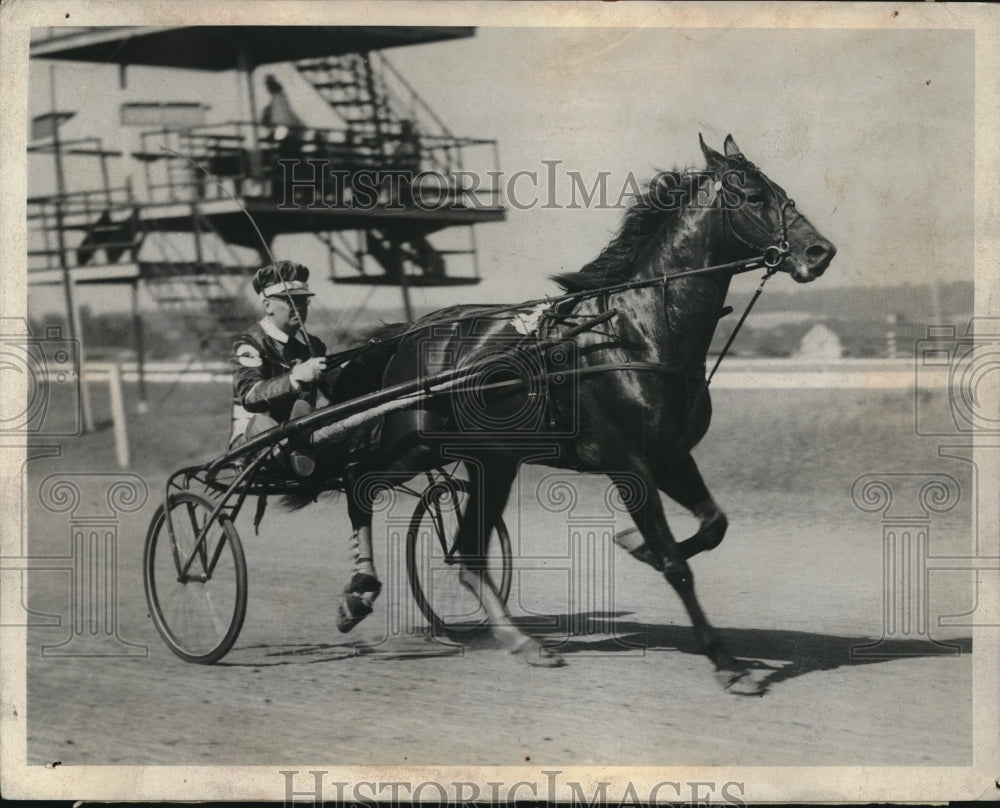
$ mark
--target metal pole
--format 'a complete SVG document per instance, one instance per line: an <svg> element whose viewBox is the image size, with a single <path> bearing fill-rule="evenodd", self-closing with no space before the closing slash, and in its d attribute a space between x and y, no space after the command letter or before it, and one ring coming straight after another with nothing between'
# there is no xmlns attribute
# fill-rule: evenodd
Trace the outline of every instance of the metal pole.
<svg viewBox="0 0 1000 808"><path fill-rule="evenodd" d="M192 204L191 209L191 215L192 233L194 242L195 256L195 260L199 274L204 273L204 260L201 237L201 230L199 221L200 217L200 213L197 204Z"/></svg>
<svg viewBox="0 0 1000 808"><path fill-rule="evenodd" d="M411 324L414 320L405 267L402 258L401 242L397 238L390 236L392 240L392 251L394 268L398 270L399 276L399 282L402 294L405 320Z"/></svg>
<svg viewBox="0 0 1000 808"><path fill-rule="evenodd" d="M374 126L374 132L380 156L388 156L385 132L383 127L382 100L379 95L376 79L369 52L363 52L361 56L365 74L365 82L370 101L372 116L371 122ZM387 109L386 118L390 117Z"/></svg>
<svg viewBox="0 0 1000 808"><path fill-rule="evenodd" d="M144 371L144 340L143 323L138 304L138 286L140 279L136 278L131 285L131 296L134 336L137 362L139 401L136 410L140 413L145 413L149 410Z"/></svg>
<svg viewBox="0 0 1000 808"><path fill-rule="evenodd" d="M53 148L57 186L57 194L55 206L55 218L58 253L67 308L69 339L78 346L79 362L79 373L81 396L82 425L85 432L95 431L89 395L89 390L85 376L85 351L82 330L74 300L74 285L69 270L63 225L63 203L66 192L66 186L61 154L61 144L59 136L59 123L56 106L55 75L55 65L50 67L50 93L53 117Z"/></svg>
<svg viewBox="0 0 1000 808"><path fill-rule="evenodd" d="M472 257L474 277L478 279L481 277L480 272L480 268L478 252L478 246L475 233L475 227L470 225L469 228L469 233L472 253Z"/></svg>
<svg viewBox="0 0 1000 808"><path fill-rule="evenodd" d="M111 363L107 366L109 377L109 394L116 453L116 457L119 467L128 468L130 464L130 459L122 391L120 368L117 363Z"/></svg>
<svg viewBox="0 0 1000 808"><path fill-rule="evenodd" d="M97 138L97 147L100 152L99 158L106 206L110 212L112 205L111 185L107 163L107 157L104 151L103 142Z"/></svg>
<svg viewBox="0 0 1000 808"><path fill-rule="evenodd" d="M239 71L244 75L247 89L251 122L250 120L251 143L251 172L255 180L259 180L262 173L262 165L261 148L258 136L257 125L259 120L253 80L253 69L247 43L242 41L238 49L237 58Z"/></svg>

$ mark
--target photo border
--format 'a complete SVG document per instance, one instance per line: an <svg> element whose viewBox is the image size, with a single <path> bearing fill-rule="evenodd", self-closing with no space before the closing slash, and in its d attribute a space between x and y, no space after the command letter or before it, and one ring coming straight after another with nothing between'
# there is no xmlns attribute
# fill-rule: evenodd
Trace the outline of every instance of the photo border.
<svg viewBox="0 0 1000 808"><path fill-rule="evenodd" d="M0 101L0 316L26 316L26 132L29 27L34 26L93 25L262 24L368 24L514 26L650 26L704 28L972 29L975 33L975 164L975 316L999 316L1000 208L1000 9L990 5L737 3L650 5L571 3L498 4L423 2L284 2L280 4L195 1L169 5L106 0L55 2L16 0L1 8L0 69L5 89ZM576 780L590 796L601 781L633 785L640 796L660 781L742 782L745 803L812 801L932 801L997 797L1000 751L997 683L1000 679L1000 645L995 627L973 629L973 765L966 767L647 767L569 767L560 770L557 794L546 791L548 767L436 767L365 766L339 770L320 761L276 761L273 766L188 767L26 766L26 677L24 657L27 629L11 627L3 629L0 662L0 735L0 787L6 798L137 800L284 800L288 795L282 770L327 771L326 781L408 781L536 783L537 799L573 799L565 784ZM12 461L3 463L1 556L18 554L19 519L23 449L7 445ZM996 447L977 435L974 459L981 473L981 491L997 492L1000 479ZM997 556L1000 543L994 506L978 502L982 553ZM997 575L984 576L980 609L987 622L1000 622ZM5 615L20 607L17 591L0 591L0 607ZM24 389L12 388L2 394L23 401ZM609 789L609 800L617 803L620 789ZM527 788L519 799L536 799ZM440 799L433 790L425 799Z"/></svg>

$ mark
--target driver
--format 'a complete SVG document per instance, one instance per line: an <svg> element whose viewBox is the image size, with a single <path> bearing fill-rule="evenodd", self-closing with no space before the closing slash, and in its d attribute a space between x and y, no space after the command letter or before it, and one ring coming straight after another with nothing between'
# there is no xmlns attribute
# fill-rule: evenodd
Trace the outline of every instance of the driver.
<svg viewBox="0 0 1000 808"><path fill-rule="evenodd" d="M302 328L307 318L309 301L314 294L308 287L309 269L301 264L285 260L262 267L253 277L253 289L261 298L264 317L235 339L231 361L233 373L233 396L231 448L283 422L306 414L335 400L333 386L345 365L327 369L326 347L322 341L305 333ZM374 565L370 526L353 531L349 547L354 562L352 578L345 589L338 607L337 625L341 632L348 632L370 613L381 588ZM292 472L304 478L315 470L315 458L310 448L311 437L307 434L298 439L290 439L285 454Z"/></svg>
<svg viewBox="0 0 1000 808"><path fill-rule="evenodd" d="M334 378L327 371L326 347L322 341L303 332L310 300L313 295L308 286L309 269L301 264L284 260L263 267L256 272L252 282L254 291L260 296L264 313L263 318L240 335L234 343L231 364L233 372L233 403L230 448L289 419L304 415L329 401ZM287 456L292 472L299 476L309 476L315 468L314 458L308 448L308 436L298 441L292 441Z"/></svg>

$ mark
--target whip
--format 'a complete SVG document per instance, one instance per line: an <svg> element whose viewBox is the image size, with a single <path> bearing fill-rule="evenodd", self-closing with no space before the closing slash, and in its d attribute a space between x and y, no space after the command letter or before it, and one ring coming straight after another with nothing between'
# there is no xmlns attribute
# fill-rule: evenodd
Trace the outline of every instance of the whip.
<svg viewBox="0 0 1000 808"><path fill-rule="evenodd" d="M189 162L193 166L213 182L230 200L234 202L243 214L247 217L259 239L272 266L276 263L268 245L254 219L242 203L226 189L224 185L210 172L206 168L189 156L180 153L168 147L161 145L159 148ZM316 356L310 336L296 307L285 277L279 273L280 278L288 304L293 313L294 318L305 339L311 358Z"/></svg>

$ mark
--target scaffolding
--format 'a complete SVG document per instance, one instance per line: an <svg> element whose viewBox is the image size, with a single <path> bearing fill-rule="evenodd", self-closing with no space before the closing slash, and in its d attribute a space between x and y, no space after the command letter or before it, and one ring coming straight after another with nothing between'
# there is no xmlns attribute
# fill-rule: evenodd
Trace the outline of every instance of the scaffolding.
<svg viewBox="0 0 1000 808"><path fill-rule="evenodd" d="M140 289L157 306L178 312L209 308L223 322L251 271L269 258L273 239L283 234L312 234L325 246L332 282L400 287L407 318L413 319L408 288L472 284L480 282L474 225L505 219L498 189L468 191L462 184L462 172L497 177L499 160L495 140L455 136L380 49L471 36L473 29L406 27L204 27L75 29L37 37L31 44L32 58L119 64L123 83L129 64L204 70L238 70L244 77L251 120L205 123L206 104L148 101L121 105L121 126L157 122L137 134L137 148L123 152L106 149L98 137L60 141L58 127L72 116L52 108L50 138L40 138L29 151L54 154L58 177L56 192L28 198L29 283L64 285L73 329L72 289L76 284L113 283L130 285L141 380L142 326L138 302ZM261 119L254 87L254 71L263 64L289 63L302 84L324 101L334 124L320 128ZM68 189L61 166L66 158L97 160L98 186ZM435 244L434 234L447 230L465 235L459 246ZM123 173L108 170L114 160L128 163ZM242 259L236 247L255 251L255 260ZM129 179L116 187L111 175L123 174Z"/></svg>

